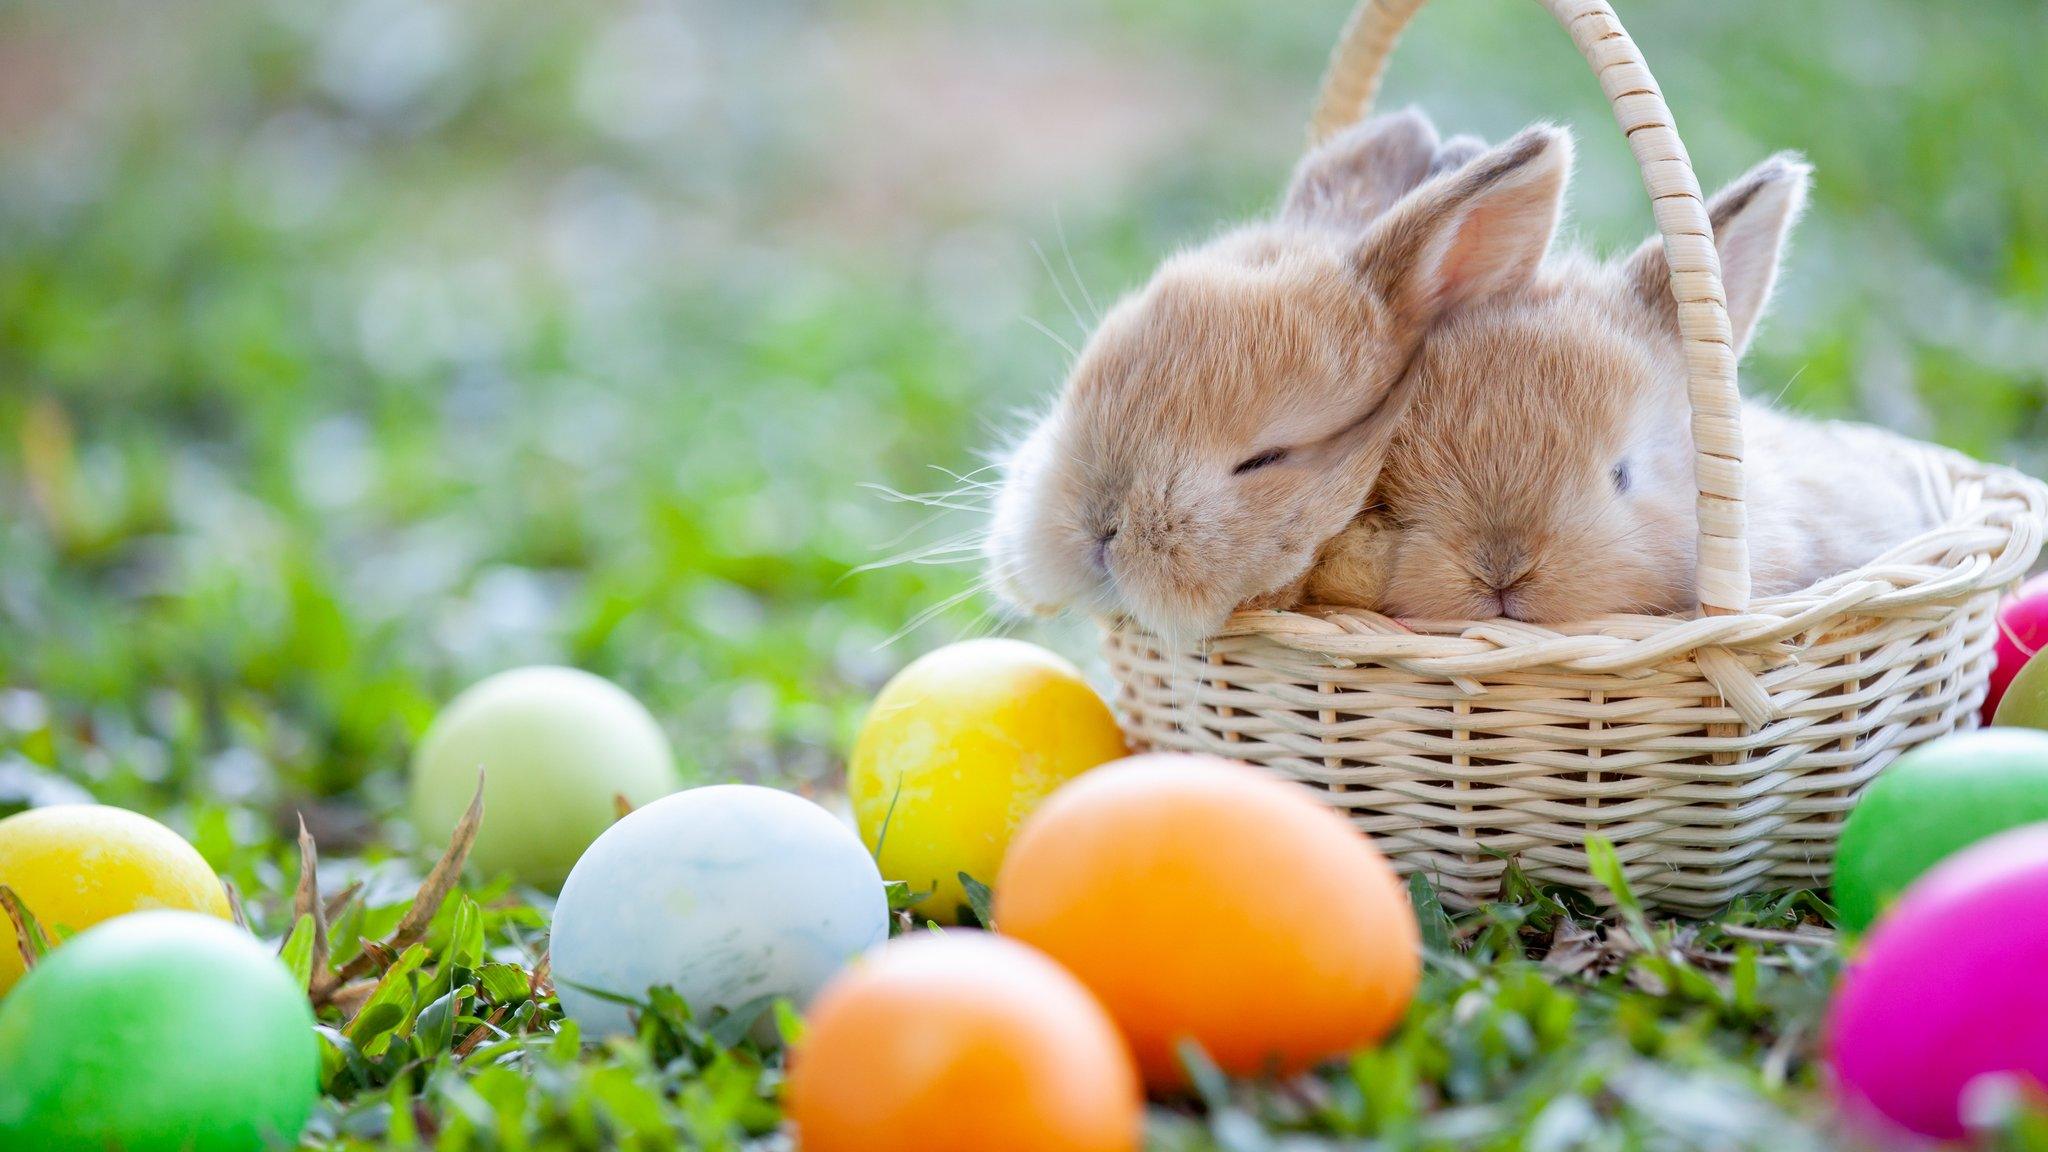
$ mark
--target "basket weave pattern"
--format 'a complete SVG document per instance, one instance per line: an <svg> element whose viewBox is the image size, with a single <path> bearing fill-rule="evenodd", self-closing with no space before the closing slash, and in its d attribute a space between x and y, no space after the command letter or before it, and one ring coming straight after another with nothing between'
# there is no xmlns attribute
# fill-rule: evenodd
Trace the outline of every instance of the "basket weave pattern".
<svg viewBox="0 0 2048 1152"><path fill-rule="evenodd" d="M1614 843L1635 891L1656 906L1705 913L1752 889L1825 884L1840 824L1861 787L1906 749L1976 722L1993 658L1998 598L2035 562L2048 518L2048 489L2026 476L1933 447L1907 446L1947 522L1861 567L1795 593L1751 603L1743 531L1739 413L1718 266L1695 179L1655 83L1604 0L1544 0L1593 64L1641 163L1673 265L1688 359L1701 496L1700 613L1692 617L1614 616L1554 628L1509 621L1404 624L1358 608L1237 613L1223 632L1194 650L1173 650L1127 621L1107 626L1104 649L1119 686L1117 710L1135 746L1225 754L1322 788L1403 870L1431 876L1448 904L1465 908L1495 896L1510 857L1538 881L1599 893L1584 847L1593 833ZM1384 55L1421 0L1363 0L1335 56L1311 135L1324 136L1366 113Z"/></svg>
<svg viewBox="0 0 2048 1152"><path fill-rule="evenodd" d="M1950 456L1954 520L1871 566L1794 595L1759 602L1749 615L1693 618L1613 617L1559 630L1511 622L1407 627L1367 611L1243 612L1202 652L1175 652L1128 625L1108 631L1105 650L1120 687L1117 709L1134 744L1238 757L1320 788L1407 871L1423 871L1453 906L1468 907L1494 896L1509 857L1534 879L1598 893L1583 846L1589 832L1614 842L1635 890L1649 902L1680 911L1708 912L1747 890L1825 884L1840 823L1861 787L1904 750L1975 722L1992 662L1997 598L2038 554L2048 495L2034 480Z"/></svg>

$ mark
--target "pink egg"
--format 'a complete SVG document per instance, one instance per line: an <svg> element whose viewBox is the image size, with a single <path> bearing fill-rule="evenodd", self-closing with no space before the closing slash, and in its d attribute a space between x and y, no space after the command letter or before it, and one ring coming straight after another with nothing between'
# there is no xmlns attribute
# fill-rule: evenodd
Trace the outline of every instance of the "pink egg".
<svg viewBox="0 0 2048 1152"><path fill-rule="evenodd" d="M1971 1084L1987 1074L2008 1073L2048 1086L2048 932L2048 823L2027 826L1984 840L1948 858L1913 884L1875 926L1847 970L1831 1004L1825 1036L1837 1091L1852 1114L1873 1112L1910 1131L1947 1141L1964 1137L1963 1102Z"/></svg>
<svg viewBox="0 0 2048 1152"><path fill-rule="evenodd" d="M2034 653L2048 646L2048 572L2027 580L2001 604L1999 612L1999 636L1996 643L1996 663L1989 682L1989 690L1981 711L1983 723L1990 724L1998 704L2013 679Z"/></svg>

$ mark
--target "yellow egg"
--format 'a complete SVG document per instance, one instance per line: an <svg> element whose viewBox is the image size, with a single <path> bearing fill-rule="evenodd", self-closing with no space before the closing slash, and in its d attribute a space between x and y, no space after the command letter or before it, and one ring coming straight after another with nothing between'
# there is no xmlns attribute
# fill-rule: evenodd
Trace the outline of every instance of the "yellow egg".
<svg viewBox="0 0 2048 1152"><path fill-rule="evenodd" d="M992 884L1015 828L1058 786L1089 769L1124 756L1128 748L1110 710L1070 663L1035 645L1006 638L961 642L929 653L906 667L883 689L862 728L849 767L849 792L860 831L886 879L906 881L915 891L932 890L917 912L944 923L955 923L966 898L958 873Z"/></svg>
<svg viewBox="0 0 2048 1152"><path fill-rule="evenodd" d="M56 927L75 933L124 913L147 909L183 909L229 919L232 914L219 878L198 852L175 832L148 817L119 808L97 805L61 805L26 811L0 821L0 885L11 887L53 940ZM0 914L0 995L4 995L24 973L12 922Z"/></svg>

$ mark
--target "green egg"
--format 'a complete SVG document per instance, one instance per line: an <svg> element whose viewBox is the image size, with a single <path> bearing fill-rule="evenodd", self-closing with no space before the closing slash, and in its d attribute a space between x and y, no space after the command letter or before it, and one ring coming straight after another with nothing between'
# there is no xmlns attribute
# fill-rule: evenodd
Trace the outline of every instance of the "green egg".
<svg viewBox="0 0 2048 1152"><path fill-rule="evenodd" d="M2009 684L1997 707L1993 724L2001 726L2012 726L2033 729L2048 729L2048 660L2037 655L2029 659Z"/></svg>
<svg viewBox="0 0 2048 1152"><path fill-rule="evenodd" d="M1901 756L1871 783L1841 830L1833 877L1833 896L1841 928L1861 933L1922 873L1958 850L2000 832L2048 819L2048 733L2026 728L1996 727L1946 736Z"/></svg>
<svg viewBox="0 0 2048 1152"><path fill-rule="evenodd" d="M292 1146L316 1104L321 1055L307 996L272 952L233 923L188 911L148 911L119 916L88 930L47 955L0 1005L0 1148L60 1152L253 1152Z"/></svg>
<svg viewBox="0 0 2048 1152"><path fill-rule="evenodd" d="M423 843L441 845L460 820L474 793L479 769L485 770L484 818L468 859L484 875L511 874L528 883L557 889L586 848L617 818L616 796L637 807L681 788L668 739L650 713L627 692L601 677L570 668L537 666L511 670L485 679L459 695L435 721L415 752L411 782L411 814Z"/></svg>

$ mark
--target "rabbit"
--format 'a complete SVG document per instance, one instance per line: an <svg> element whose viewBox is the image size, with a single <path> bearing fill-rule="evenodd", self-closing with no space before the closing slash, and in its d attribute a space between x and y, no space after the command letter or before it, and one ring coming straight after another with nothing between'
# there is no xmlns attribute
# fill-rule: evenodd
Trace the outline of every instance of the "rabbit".
<svg viewBox="0 0 2048 1152"><path fill-rule="evenodd" d="M1248 606L1292 609L1311 604L1377 610L1383 605L1398 535L1394 520L1377 495L1342 532L1324 544L1309 572L1285 595Z"/></svg>
<svg viewBox="0 0 2048 1152"><path fill-rule="evenodd" d="M1392 616L1436 620L1512 619L1554 624L1620 612L1683 613L1695 607L1695 477L1678 315L1661 240L1654 237L1627 259L1603 264L1568 255L1452 315L1424 341L1406 384L1416 396L1389 451L1379 490L1395 526L1380 607ZM1920 489L1909 443L1875 428L1806 421L1752 401L1743 405L1749 532L1755 595L1768 597L1858 565L1937 521L1932 502ZM1709 201L1736 355L1740 357L1769 301L1784 241L1805 200L1811 169L1794 153L1772 156ZM1528 243L1548 245L1553 218L1530 217Z"/></svg>
<svg viewBox="0 0 2048 1152"><path fill-rule="evenodd" d="M1212 636L1239 605L1298 594L1319 551L1365 507L1410 389L1402 385L1423 331L1469 299L1494 294L1500 280L1525 279L1539 259L1561 188L1548 186L1546 155L1564 144L1554 131L1533 131L1432 177L1440 145L1426 119L1413 111L1364 121L1305 157L1275 219L1238 228L1164 262L1146 285L1114 306L1084 347L1051 411L1003 460L985 552L989 583L1011 605L1042 614L1075 609L1121 614L1171 642ZM1472 143L1456 139L1442 147L1457 161ZM1427 281L1407 273L1421 263L1435 270Z"/></svg>
<svg viewBox="0 0 2048 1152"><path fill-rule="evenodd" d="M1395 534L1393 523L1382 502L1369 498L1365 507L1343 531L1321 546L1308 572L1287 586L1248 600L1241 608L1287 610L1313 605L1374 609L1380 604L1391 562ZM1459 134L1437 147L1427 174L1433 178L1462 167L1486 152L1487 144L1477 136Z"/></svg>

